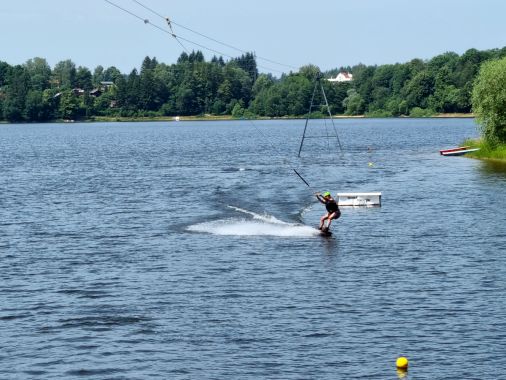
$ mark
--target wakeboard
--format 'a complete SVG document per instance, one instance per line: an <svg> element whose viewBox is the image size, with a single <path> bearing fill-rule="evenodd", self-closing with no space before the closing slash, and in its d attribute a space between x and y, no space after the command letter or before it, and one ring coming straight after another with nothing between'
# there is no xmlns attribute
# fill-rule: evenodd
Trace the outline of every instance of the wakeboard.
<svg viewBox="0 0 506 380"><path fill-rule="evenodd" d="M327 237L328 237L332 236L332 232L327 228L323 228L320 232L320 236Z"/></svg>

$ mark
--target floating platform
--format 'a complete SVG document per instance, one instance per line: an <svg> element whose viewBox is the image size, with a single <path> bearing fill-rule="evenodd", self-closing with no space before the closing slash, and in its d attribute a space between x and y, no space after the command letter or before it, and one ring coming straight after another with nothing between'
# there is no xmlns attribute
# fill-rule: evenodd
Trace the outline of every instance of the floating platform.
<svg viewBox="0 0 506 380"><path fill-rule="evenodd" d="M381 192L348 192L346 193L337 193L338 206L369 207L380 207L382 194Z"/></svg>
<svg viewBox="0 0 506 380"><path fill-rule="evenodd" d="M469 146L461 146L463 147L459 147L450 149L441 150L439 151L441 155L446 156L458 156L462 155L479 150L479 148L472 148Z"/></svg>

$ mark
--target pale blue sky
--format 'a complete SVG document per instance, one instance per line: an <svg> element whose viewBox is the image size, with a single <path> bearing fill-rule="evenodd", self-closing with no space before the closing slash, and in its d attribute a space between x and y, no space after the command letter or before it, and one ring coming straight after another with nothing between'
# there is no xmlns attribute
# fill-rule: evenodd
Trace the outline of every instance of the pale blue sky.
<svg viewBox="0 0 506 380"><path fill-rule="evenodd" d="M148 7L182 25L244 50L255 51L258 56L297 67L310 63L318 65L322 70L361 63L378 64L405 62L413 58L428 59L443 52L452 51L461 54L470 48L485 49L506 47L506 0L325 0L317 1L287 0L258 0L245 2L237 0L138 0ZM154 56L161 62L174 63L183 49L171 36L112 6L103 0L0 0L0 59L11 64L19 64L37 56L46 58L51 66L64 59L69 59L92 70L98 65L115 66L125 73L139 67L145 55ZM163 20L130 0L109 0L165 28ZM176 34L232 56L239 56L238 52L204 39L175 26ZM275 75L289 68L258 60L262 71L272 68ZM187 42L182 42L190 50L199 48ZM208 59L214 54L203 50Z"/></svg>

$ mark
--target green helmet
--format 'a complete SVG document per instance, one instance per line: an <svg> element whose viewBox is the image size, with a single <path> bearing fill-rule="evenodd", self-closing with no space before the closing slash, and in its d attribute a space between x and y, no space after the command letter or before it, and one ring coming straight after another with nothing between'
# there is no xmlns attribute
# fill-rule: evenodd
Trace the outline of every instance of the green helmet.
<svg viewBox="0 0 506 380"><path fill-rule="evenodd" d="M324 192L323 195L324 197L331 196L331 193L327 191L328 192Z"/></svg>

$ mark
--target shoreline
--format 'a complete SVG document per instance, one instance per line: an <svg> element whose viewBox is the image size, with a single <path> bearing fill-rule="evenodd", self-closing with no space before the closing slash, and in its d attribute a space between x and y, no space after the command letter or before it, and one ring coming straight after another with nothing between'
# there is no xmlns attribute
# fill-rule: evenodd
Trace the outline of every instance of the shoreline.
<svg viewBox="0 0 506 380"><path fill-rule="evenodd" d="M19 124L72 123L98 123L121 122L167 122L190 121L206 121L253 120L300 120L306 118L302 116L265 117L245 118L235 118L230 115L221 115L219 116L206 115L202 116L177 116L133 117L107 116L95 116L90 118L71 120L57 119L40 122L32 121L28 121L12 123L5 121L0 121L0 124ZM369 117L366 115L334 115L332 119L421 119L444 118L475 118L474 114L470 113L443 113L425 117L412 117L408 116L388 117Z"/></svg>
<svg viewBox="0 0 506 380"><path fill-rule="evenodd" d="M235 118L230 115L214 116L209 115L205 116L171 116L149 117L95 117L84 122L123 122L152 121L215 121L238 120L298 120L305 119L305 116L293 116L271 117L240 118ZM376 117L369 117L366 115L333 115L332 119L399 119L410 118L417 119L419 118L409 116L391 117L380 118ZM470 113L443 113L427 117L422 117L427 119L434 118L475 118L474 114Z"/></svg>
<svg viewBox="0 0 506 380"><path fill-rule="evenodd" d="M476 159L484 161L493 162L502 164L506 164L506 144L500 144L494 147L490 147L481 139L468 139L463 142L463 145L468 145L474 148L479 148L480 150L475 152L471 152L465 155L467 158Z"/></svg>

